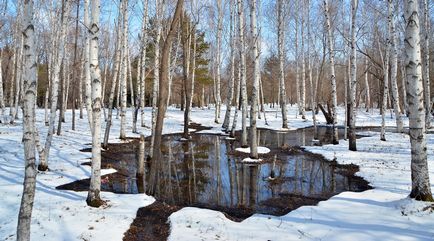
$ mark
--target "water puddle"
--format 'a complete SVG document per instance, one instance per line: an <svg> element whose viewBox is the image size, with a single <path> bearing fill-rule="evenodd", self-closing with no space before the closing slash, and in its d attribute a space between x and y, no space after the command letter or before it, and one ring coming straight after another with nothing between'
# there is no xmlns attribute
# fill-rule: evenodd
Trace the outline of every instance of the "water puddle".
<svg viewBox="0 0 434 241"><path fill-rule="evenodd" d="M170 205L174 211L186 206L206 208L221 211L233 220L240 221L256 213L276 215L283 215L303 205L313 205L343 191L363 191L371 188L365 180L354 175L359 169L354 165L340 165L333 161L326 160L320 155L310 153L296 146L330 143L331 129L324 127L318 127L318 141L313 141L314 133L313 128L307 128L294 131L282 132L259 130L258 138L260 145L271 149L270 153L259 156L265 161L259 165L244 164L240 161L248 155L234 151L239 145L238 141L228 140L225 136L206 134L193 134L191 141L181 141L181 135L164 135L161 150L164 157L156 163L146 162L144 178L136 178L138 140L133 140L129 143L113 144L102 154L102 168L115 168L119 172L103 176L102 190L118 193L146 193L154 196L161 205ZM78 191L88 191L89 178L60 186L57 188ZM140 212L149 215L149 208L145 207L138 212L137 220L141 217ZM343 138L343 129L338 134ZM138 225L132 225L136 230Z"/></svg>

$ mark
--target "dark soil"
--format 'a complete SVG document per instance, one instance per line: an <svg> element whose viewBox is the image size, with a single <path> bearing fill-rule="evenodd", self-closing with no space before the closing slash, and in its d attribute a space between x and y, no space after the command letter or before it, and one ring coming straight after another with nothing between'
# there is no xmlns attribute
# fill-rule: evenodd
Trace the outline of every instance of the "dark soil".
<svg viewBox="0 0 434 241"><path fill-rule="evenodd" d="M175 212L182 208L180 207L166 204L162 202L157 201L152 204L148 206L140 208L137 212L136 217L128 230L124 234L123 241L134 241L138 240L145 241L166 241L170 233L170 226L167 222L170 215Z"/></svg>

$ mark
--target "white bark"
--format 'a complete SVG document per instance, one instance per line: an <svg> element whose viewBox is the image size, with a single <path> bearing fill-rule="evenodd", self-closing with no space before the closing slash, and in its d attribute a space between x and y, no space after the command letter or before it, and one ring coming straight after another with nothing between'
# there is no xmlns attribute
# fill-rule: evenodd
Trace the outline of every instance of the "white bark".
<svg viewBox="0 0 434 241"><path fill-rule="evenodd" d="M37 173L35 163L36 158L35 145L35 116L36 98L37 76L37 67L35 49L35 41L33 19L34 12L33 7L33 0L28 1L24 1L23 7L24 9L22 34L24 41L24 62L23 74L24 94L25 92L23 107L23 135L25 166L25 173L23 186L23 193L19 212L17 230L17 241L26 241L30 240L31 226L31 219L36 186L36 175Z"/></svg>
<svg viewBox="0 0 434 241"><path fill-rule="evenodd" d="M145 97L145 91L146 85L145 81L146 73L145 75L146 67L146 54L147 40L148 40L146 28L148 23L148 0L143 1L143 18L142 23L141 38L141 42L140 69L140 82L140 102L141 122L141 126L144 127L145 125L145 117L144 113L145 103L146 102Z"/></svg>
<svg viewBox="0 0 434 241"><path fill-rule="evenodd" d="M151 140L150 149L153 150L154 146L155 130L157 118L157 104L159 87L159 83L160 49L160 42L162 27L162 20L163 6L164 4L159 0L155 0L156 14L156 33L154 45L155 45L154 50L154 67L153 65L154 73L153 79L152 96L152 118L151 122L152 136ZM152 150L150 153L151 159L153 154Z"/></svg>
<svg viewBox="0 0 434 241"><path fill-rule="evenodd" d="M4 123L3 122L5 111L5 107L4 94L3 85L3 81L2 74L3 76L2 69L2 53L0 49L0 106L1 110L0 119L0 123Z"/></svg>
<svg viewBox="0 0 434 241"><path fill-rule="evenodd" d="M306 119L305 115L306 95L306 72L305 51L305 38L306 38L304 29L305 27L305 10L304 6L302 12L303 10L301 21L301 72L300 93L300 97L299 108L302 119Z"/></svg>
<svg viewBox="0 0 434 241"><path fill-rule="evenodd" d="M424 29L425 27L424 36L424 49L423 62L424 66L423 71L423 80L424 96L425 114L426 112L425 119L425 124L427 129L431 127L431 110L432 104L431 106L430 87L430 45L430 20L429 11L428 0L424 0Z"/></svg>
<svg viewBox="0 0 434 241"><path fill-rule="evenodd" d="M90 185L86 202L89 206L98 207L103 204L100 198L101 180L101 143L100 139L101 127L101 76L98 58L98 44L100 32L99 22L100 10L100 0L92 0L92 8L91 23L89 31L90 39L90 72L91 80L92 116L92 153L91 176Z"/></svg>
<svg viewBox="0 0 434 241"><path fill-rule="evenodd" d="M350 60L350 70L349 91L350 98L349 119L349 150L353 151L357 151L356 142L356 103L357 71L357 61L356 38L357 13L358 4L358 0L352 0L351 3L351 37L350 35L351 40L350 45L351 49Z"/></svg>
<svg viewBox="0 0 434 241"><path fill-rule="evenodd" d="M308 44L307 50L308 56L308 76L310 88L310 93L311 97L310 98L311 104L312 118L314 129L314 139L316 139L317 125L315 109L316 109L316 102L314 90L313 78L313 74L312 57L311 48L313 45L313 41L311 33L311 26L312 24L310 20L310 10L311 5L310 0L308 0L307 16L308 22L307 21L308 40L307 44Z"/></svg>
<svg viewBox="0 0 434 241"><path fill-rule="evenodd" d="M132 71L131 60L130 51L131 50L127 49L127 73L129 85L130 93L130 102L132 107L135 107L135 98L134 87L132 79Z"/></svg>
<svg viewBox="0 0 434 241"><path fill-rule="evenodd" d="M395 27L395 17L393 5L393 0L388 0L388 10L389 16L388 14L389 30L389 42L388 42L391 53L391 60L390 58L391 66L391 74L390 78L392 91L391 100L394 110L396 120L397 132L403 132L403 122L401 116L399 101L399 94L397 81L398 61L397 39L397 35Z"/></svg>
<svg viewBox="0 0 434 241"><path fill-rule="evenodd" d="M332 98L332 102L331 107L333 122L333 144L338 144L339 142L337 128L336 126L337 122L337 110L336 112L337 104L336 82L335 69L335 62L334 58L335 56L334 49L333 32L332 30L330 16L328 4L328 0L324 0L324 8L326 20L327 39L328 45L329 54L330 70L330 77L332 93L331 92Z"/></svg>
<svg viewBox="0 0 434 241"><path fill-rule="evenodd" d="M247 98L246 75L246 66L245 53L245 49L244 28L245 30L244 21L244 17L243 0L237 0L238 6L239 29L239 33L240 63L241 77L240 75L241 95L242 117L242 125L241 142L241 146L247 146Z"/></svg>
<svg viewBox="0 0 434 241"><path fill-rule="evenodd" d="M278 5L277 9L278 13L278 45L279 67L279 87L280 105L282 113L282 128L288 128L287 119L286 94L285 83L284 66L285 58L284 47L285 43L284 38L285 40L284 31L283 11L284 5L284 0L278 0Z"/></svg>
<svg viewBox="0 0 434 241"><path fill-rule="evenodd" d="M117 85L118 87L119 77L119 73L121 57L121 43L122 39L121 28L122 4L119 5L118 14L117 37L116 43L115 58L114 67L113 78L109 96L108 115L105 131L104 138L104 142L103 147L106 148L108 143L109 135L112 122L113 114L113 104L116 87Z"/></svg>
<svg viewBox="0 0 434 241"><path fill-rule="evenodd" d="M218 19L217 28L217 47L216 60L217 64L216 68L215 99L215 123L219 123L220 116L221 102L221 95L220 91L221 87L221 48L222 44L221 42L222 36L222 32L223 28L222 27L223 17L222 0L217 0Z"/></svg>
<svg viewBox="0 0 434 241"><path fill-rule="evenodd" d="M411 151L411 168L412 190L409 196L418 200L429 201L434 201L431 192L427 160L427 151L426 144L424 103L423 96L423 88L420 40L419 19L418 11L419 11L418 1L406 0L404 2L405 32L405 56L407 96L409 107L409 120Z"/></svg>
<svg viewBox="0 0 434 241"><path fill-rule="evenodd" d="M225 130L229 131L230 118L232 106L232 102L234 93L235 63L235 40L234 27L235 23L234 14L235 9L234 4L234 0L231 0L230 3L230 37L230 67L229 88L228 86L229 90L226 100L226 110L224 120L222 127Z"/></svg>
<svg viewBox="0 0 434 241"><path fill-rule="evenodd" d="M383 59L381 51L381 49L379 49L380 51L380 55L382 60L383 66L383 77L384 75L383 82L383 95L381 107L382 119L381 127L380 140L385 141L386 141L385 134L385 117L386 113L388 96L389 90L388 86L389 78L389 71L390 51L389 46L386 46L386 51L384 59Z"/></svg>
<svg viewBox="0 0 434 241"><path fill-rule="evenodd" d="M250 15L251 35L253 39L251 43L251 54L253 70L253 83L251 95L250 112L250 157L258 160L258 156L257 147L258 146L257 139L257 126L256 121L258 109L258 99L259 81L260 69L259 62L260 56L258 50L258 41L257 43L259 37L257 28L256 15L256 0L250 0Z"/></svg>
<svg viewBox="0 0 434 241"><path fill-rule="evenodd" d="M54 128L56 117L59 84L60 68L64 54L67 23L67 14L69 11L69 2L66 0L61 4L65 4L63 6L62 17L60 25L60 33L58 36L58 51L56 57L54 58L53 75L51 90L51 100L49 124L48 128L47 135L44 147L39 153L39 161L38 170L44 171L48 169L48 159L49 155L54 132Z"/></svg>
<svg viewBox="0 0 434 241"><path fill-rule="evenodd" d="M365 107L367 112L368 112L371 106L370 88L368 77L369 68L368 59L369 58L365 58Z"/></svg>
<svg viewBox="0 0 434 241"><path fill-rule="evenodd" d="M120 116L121 120L120 127L120 139L126 139L126 119L127 97L127 75L128 53L128 0L123 0L123 12L122 17L123 15L122 39L123 37L122 46L122 61L120 79Z"/></svg>
<svg viewBox="0 0 434 241"><path fill-rule="evenodd" d="M89 20L89 0L84 0L84 17L85 36L84 57L84 75L85 93L84 91L85 97L85 104L87 112L88 118L89 126L92 127L92 117L91 96L91 83L89 59L90 49L90 41L88 32L90 27Z"/></svg>

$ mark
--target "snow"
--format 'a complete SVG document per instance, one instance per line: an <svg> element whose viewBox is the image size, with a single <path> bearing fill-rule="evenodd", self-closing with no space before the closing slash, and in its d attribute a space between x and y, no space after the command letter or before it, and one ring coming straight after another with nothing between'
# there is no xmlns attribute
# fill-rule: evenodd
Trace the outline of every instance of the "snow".
<svg viewBox="0 0 434 241"><path fill-rule="evenodd" d="M270 152L270 149L266 147L258 146L257 149L258 154L266 154ZM240 147L235 149L236 151L246 153L250 153L250 147L244 148L243 148Z"/></svg>
<svg viewBox="0 0 434 241"><path fill-rule="evenodd" d="M249 158L245 158L241 161L244 163L248 163L257 164L263 161L261 160L263 159L254 159L247 157Z"/></svg>
<svg viewBox="0 0 434 241"><path fill-rule="evenodd" d="M380 141L378 133L369 132L370 137L362 138L357 141L358 152L349 152L347 141L340 141L339 145L316 146L306 147L307 150L324 155L328 159L336 158L339 163L353 163L360 166L359 175L365 178L375 189L359 193L344 192L314 206L303 206L281 217L266 215L255 215L239 223L227 219L221 212L190 207L181 209L170 216L171 231L170 240L366 240L434 240L434 214L427 207L428 203L415 201L407 198L411 188L410 157L410 148L409 137L404 134L386 133L387 142ZM50 171L38 174L36 196L33 210L31 236L33 240L121 240L136 214L138 208L151 204L155 199L144 194L131 195L102 192L102 198L109 201L106 206L98 209L88 207L85 202L87 192L76 192L54 189L57 186L90 176L90 167L79 164L88 161L92 154L78 151L89 146L91 139L87 119L78 119L75 131L70 130L70 121L71 115L70 110L66 114L67 123L63 124L63 132L61 136L55 135L49 159ZM14 240L21 195L24 169L21 120L14 125L0 124L0 228L0 240ZM191 121L213 128L205 133L222 133L220 124L214 123L214 110L193 108ZM164 133L183 132L183 111L170 107L165 118ZM378 110L367 112L359 110L357 120L357 126L379 126L382 120ZM280 113L266 107L268 126L263 119L258 120L258 127L282 131ZM305 128L312 125L311 121L303 121L297 114L297 106L288 107L288 122L291 129ZM434 175L434 134L427 134L429 168L432 184ZM41 141L44 142L47 129L44 124L44 109L37 111L37 126L41 132ZM110 142L119 142L119 119L113 118L114 123L110 135ZM126 129L128 137L139 137L141 133L148 136L152 130L138 126L138 133L134 135L130 123ZM344 108L338 108L339 125L344 122ZM146 125L150 126L150 108L145 108ZM395 125L395 119L388 116L385 124L391 127ZM320 125L326 122L321 113L318 118ZM103 173L112 173L115 169L107 169ZM132 124L131 115L127 115L127 121ZM311 113L307 112L306 119L311 120ZM404 124L408 127L408 119L404 117Z"/></svg>

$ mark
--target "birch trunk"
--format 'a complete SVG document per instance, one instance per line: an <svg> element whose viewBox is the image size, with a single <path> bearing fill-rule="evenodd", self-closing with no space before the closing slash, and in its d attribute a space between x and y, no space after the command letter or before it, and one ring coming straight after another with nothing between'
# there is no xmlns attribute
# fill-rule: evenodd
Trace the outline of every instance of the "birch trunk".
<svg viewBox="0 0 434 241"><path fill-rule="evenodd" d="M156 123L154 141L154 145L152 150L153 154L153 164L158 165L161 155L161 141L162 133L164 122L164 118L167 107L168 91L168 58L171 45L176 33L176 28L179 23L183 9L184 0L178 0L176 6L174 14L172 21L170 25L170 29L164 42L162 50L161 65L160 73L159 78L159 85L158 108L157 119ZM154 171L151 175L150 180L155 180L156 174L156 168L153 167ZM151 188L151 194L153 191Z"/></svg>
<svg viewBox="0 0 434 241"><path fill-rule="evenodd" d="M101 76L98 58L98 48L100 32L99 20L100 14L100 0L92 0L92 8L91 23L89 31L90 39L90 73L92 81L91 97L92 99L92 117L93 115L92 124L92 153L91 176L90 185L86 201L89 206L96 207L102 206L103 202L100 197L101 183L101 140L100 142L101 124Z"/></svg>
<svg viewBox="0 0 434 241"><path fill-rule="evenodd" d="M37 173L35 163L36 158L35 145L35 114L37 78L37 67L35 49L35 41L33 20L34 12L33 6L34 2L31 0L25 0L23 6L23 25L22 34L24 41L24 65L23 72L24 94L25 92L23 107L23 136L25 165L25 171L23 187L23 193L19 212L17 228L17 241L26 241L30 240L31 226L31 219L36 186L36 175Z"/></svg>
<svg viewBox="0 0 434 241"><path fill-rule="evenodd" d="M390 51L389 46L387 46L385 56L383 61L383 72L384 70L383 77L384 75L383 84L383 93L381 109L382 118L381 131L380 136L380 140L385 141L386 141L385 132L385 119L387 107L387 103L389 90L388 86L389 78L389 71Z"/></svg>
<svg viewBox="0 0 434 241"><path fill-rule="evenodd" d="M52 142L54 132L54 128L56 116L58 97L59 82L60 68L61 63L64 56L64 49L66 36L67 20L67 15L69 7L69 3L68 0L64 0L62 3L62 15L60 25L60 33L58 36L58 50L54 60L52 87L51 85L51 100L49 125L48 128L47 135L44 147L39 153L39 161L38 170L43 171L48 170L48 159Z"/></svg>
<svg viewBox="0 0 434 241"><path fill-rule="evenodd" d="M230 118L232 106L232 102L234 93L234 78L235 72L234 74L235 68L234 69L235 63L235 48L234 19L234 13L235 9L234 4L234 0L231 0L230 3L231 8L230 13L230 68L229 87L229 91L226 100L226 110L224 120L222 127L224 130L229 131Z"/></svg>
<svg viewBox="0 0 434 241"><path fill-rule="evenodd" d="M1 110L0 119L0 123L1 123L5 122L3 121L5 112L5 107L4 94L3 85L3 81L2 74L3 76L2 65L2 52L0 49L0 106Z"/></svg>
<svg viewBox="0 0 434 241"><path fill-rule="evenodd" d="M314 139L316 139L317 125L315 109L316 109L316 103L314 89L313 78L312 59L311 48L313 45L313 41L311 33L310 8L311 4L310 0L308 0L307 16L308 22L307 21L308 40L307 45L308 43L307 49L308 57L307 55L308 61L308 74L310 89L310 93L311 97L310 98L311 104L312 118L314 129Z"/></svg>
<svg viewBox="0 0 434 241"><path fill-rule="evenodd" d="M157 121L157 106L159 87L159 82L160 76L159 78L160 66L160 42L162 27L162 21L163 5L164 3L159 0L155 0L156 8L156 31L154 53L154 70L152 94L152 117L151 123L152 135L150 147L151 149L150 153L151 159L153 154L155 138Z"/></svg>
<svg viewBox="0 0 434 241"><path fill-rule="evenodd" d="M357 76L357 61L356 38L357 13L358 4L358 0L351 0L351 40L350 71L350 79L349 84L350 94L349 123L349 151L357 151L356 138L356 98Z"/></svg>
<svg viewBox="0 0 434 241"><path fill-rule="evenodd" d="M92 129L92 117L91 96L91 85L89 59L90 43L89 34L85 34L84 58L84 75L85 93L84 91L85 97L85 104L88 117L89 127L90 125L91 131ZM85 29L85 33L87 33L89 28L90 28L89 19L89 0L84 0L84 17L83 15L84 21L83 19Z"/></svg>
<svg viewBox="0 0 434 241"><path fill-rule="evenodd" d="M405 81L407 77L406 76L406 72L405 67L403 64L401 67L402 82L402 86L401 86L403 90L402 89L403 97L403 113L408 116L409 112L408 111L408 105L406 92L406 88Z"/></svg>
<svg viewBox="0 0 434 241"><path fill-rule="evenodd" d="M431 110L432 104L431 106L430 87L430 45L430 21L429 11L428 0L424 0L424 29L425 27L424 36L424 51L423 62L424 66L423 71L423 82L424 94L425 116L425 124L427 129L431 128Z"/></svg>
<svg viewBox="0 0 434 241"><path fill-rule="evenodd" d="M77 79L78 73L76 73L80 70L77 70L76 65L77 67L77 58L78 30L79 30L78 25L79 19L80 1L77 1L76 11L75 30L74 42L73 65L74 69L73 70L74 73L73 78L74 78L72 92L72 124L71 129L75 131L76 117L75 119L76 113L75 115L76 105L76 82L77 80L81 82L81 80Z"/></svg>
<svg viewBox="0 0 434 241"><path fill-rule="evenodd" d="M135 98L134 87L132 79L132 71L131 60L130 51L131 50L127 49L127 73L129 85L130 93L130 102L132 107L135 108L136 103L135 102Z"/></svg>
<svg viewBox="0 0 434 241"><path fill-rule="evenodd" d="M237 72L238 78L238 82L237 87L235 93L236 93L235 102L235 109L234 114L233 121L231 129L230 135L233 139L235 136L235 132L237 125L239 108L238 108L240 100L241 82L241 74L240 61L238 64L238 74Z"/></svg>
<svg viewBox="0 0 434 241"><path fill-rule="evenodd" d="M217 64L216 69L215 98L216 102L215 111L215 123L219 123L220 116L221 102L221 95L220 91L221 87L221 48L222 44L221 42L222 36L222 32L223 28L222 27L223 17L222 0L217 0L218 17L217 32L217 54L216 58Z"/></svg>
<svg viewBox="0 0 434 241"><path fill-rule="evenodd" d="M246 148L247 144L247 97L246 74L246 66L245 53L244 24L244 17L243 4L243 0L237 0L238 6L239 27L240 61L241 77L240 75L241 93L242 118L242 121L241 146Z"/></svg>
<svg viewBox="0 0 434 241"><path fill-rule="evenodd" d="M366 112L369 112L369 110L371 106L370 88L368 77L369 67L368 63L368 59L366 56L365 61L365 89L366 87L365 94L365 104Z"/></svg>
<svg viewBox="0 0 434 241"><path fill-rule="evenodd" d="M113 111L113 105L116 87L118 84L119 80L118 75L119 77L119 72L121 57L121 24L122 8L122 4L119 5L118 14L117 39L116 42L115 58L114 67L113 78L109 96L108 115L104 136L103 148L107 148L111 125L112 125Z"/></svg>
<svg viewBox="0 0 434 241"><path fill-rule="evenodd" d="M259 81L260 69L259 62L260 56L258 50L258 44L257 42L259 38L257 27L256 16L256 0L250 0L250 15L251 35L253 39L251 49L251 53L253 69L253 83L251 95L250 112L250 157L254 159L258 159L258 153L257 132L257 124L256 122L258 110L258 99Z"/></svg>
<svg viewBox="0 0 434 241"><path fill-rule="evenodd" d="M304 32L305 24L305 8L303 8L303 10L301 22L301 65L301 73L300 94L300 98L299 107L302 118L304 120L306 119L305 115L306 97L306 72L305 51L305 30Z"/></svg>
<svg viewBox="0 0 434 241"><path fill-rule="evenodd" d="M287 116L287 110L285 82L284 69L285 56L284 49L285 42L284 29L283 12L284 4L284 0L278 0L278 45L279 67L279 86L280 105L282 113L282 128L288 129Z"/></svg>
<svg viewBox="0 0 434 241"><path fill-rule="evenodd" d="M411 169L412 189L410 195L411 198L424 201L434 201L432 196L428 170L425 125L425 119L423 95L423 88L422 71L419 22L418 10L419 11L418 1L406 0L404 2L405 34L405 55L406 77L407 96L410 114L409 119L411 150Z"/></svg>
<svg viewBox="0 0 434 241"><path fill-rule="evenodd" d="M190 90L190 65L191 49L192 29L190 25L189 20L185 12L183 19L183 31L186 31L186 34L183 34L183 40L182 38L183 46L183 88L185 96L184 120L183 136L186 140L190 138L188 129L189 117L188 115L190 108L189 104L191 95Z"/></svg>
<svg viewBox="0 0 434 241"><path fill-rule="evenodd" d="M11 120L12 123L16 119L18 119L18 111L20 99L21 91L22 70L22 66L23 50L22 46L23 44L23 38L21 37L20 43L17 52L17 69L15 77L15 90L16 88L15 96L13 112Z"/></svg>
<svg viewBox="0 0 434 241"><path fill-rule="evenodd" d="M127 75L128 53L128 0L122 0L123 5L123 24L122 35L123 39L122 44L122 59L120 83L120 116L121 120L120 127L120 139L126 139L126 119L127 97Z"/></svg>
<svg viewBox="0 0 434 241"><path fill-rule="evenodd" d="M399 101L399 94L397 81L398 61L397 39L397 35L395 27L395 19L393 5L393 0L388 0L388 10L389 16L388 14L389 28L389 45L391 52L391 80L390 78L392 91L391 100L393 107L396 120L397 132L402 133L403 131L403 122L401 116Z"/></svg>
<svg viewBox="0 0 434 241"><path fill-rule="evenodd" d="M333 140L333 144L339 144L339 142L337 128L336 123L337 125L337 110L336 112L337 104L336 82L335 69L335 63L334 56L335 58L334 48L333 33L331 25L330 15L329 11L328 0L324 0L324 7L326 22L327 36L328 48L329 52L330 72L330 76L332 92L331 94L332 96L332 102L331 107L333 122L333 132L332 136Z"/></svg>
<svg viewBox="0 0 434 241"><path fill-rule="evenodd" d="M17 66L16 65L17 53L14 47L12 62L12 72L10 80L9 100L9 109L10 107L9 113L10 117L12 117L14 113L14 94L15 90L14 85L14 81L16 73Z"/></svg>
<svg viewBox="0 0 434 241"><path fill-rule="evenodd" d="M145 76L146 66L146 55L147 37L147 33L146 28L148 21L148 0L145 0L143 4L144 4L144 9L142 26L141 47L141 63L140 70L141 68L140 81L140 98L141 120L141 126L144 127L145 125L145 119L144 110L146 101L145 98L145 80L146 74Z"/></svg>

